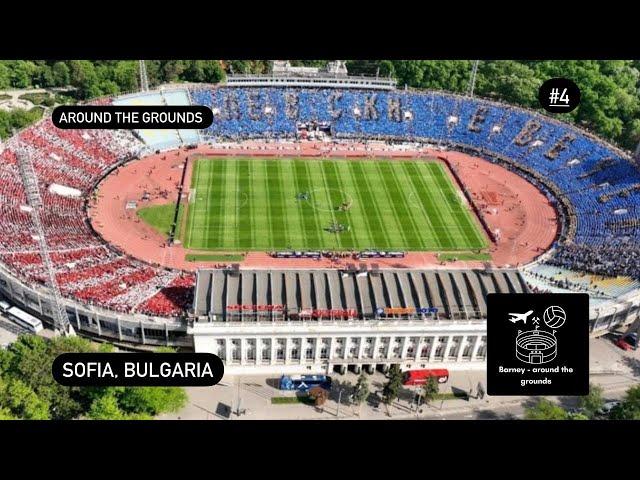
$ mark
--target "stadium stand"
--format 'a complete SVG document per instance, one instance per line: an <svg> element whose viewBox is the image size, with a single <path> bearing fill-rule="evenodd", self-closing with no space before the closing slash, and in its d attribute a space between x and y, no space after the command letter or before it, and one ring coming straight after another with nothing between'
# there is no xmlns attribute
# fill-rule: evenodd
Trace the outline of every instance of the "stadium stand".
<svg viewBox="0 0 640 480"><path fill-rule="evenodd" d="M328 122L332 136L340 141L355 138L390 142L419 142L475 152L526 176L559 204L566 226L544 268L556 268L606 276L640 278L640 173L623 152L574 127L522 109L478 99L433 92L385 91L265 87L259 88L196 86L184 90L150 92L117 99L113 103L130 105L151 104L185 105L191 102L212 107L214 124L202 134L218 141L236 141L249 138L296 138L298 123ZM32 157L45 205L42 220L62 293L69 298L121 312L166 316L183 315L191 302L196 277L141 262L111 248L90 227L85 210L85 202L100 179L118 165L151 150L172 148L200 141L197 132L169 130L137 132L98 130L59 130L47 118L9 138L0 154L0 260L17 279L43 286L45 277L38 251L15 152L26 151ZM611 297L639 286L629 279L625 285L602 290ZM62 195L48 190L53 184L80 191L80 197ZM583 284L570 275L565 282ZM603 289L602 282L592 285L597 290Z"/></svg>
<svg viewBox="0 0 640 480"><path fill-rule="evenodd" d="M180 136L180 131L173 129L162 130L152 129L136 130L139 136L150 149L155 150L165 150L178 147L183 143ZM113 105L133 105L137 106L146 105L169 105L163 92L150 92L146 93L141 93L119 98L113 101ZM170 99L177 101L182 97L178 95Z"/></svg>
<svg viewBox="0 0 640 480"><path fill-rule="evenodd" d="M330 122L332 133L339 138L373 138L391 141L399 140L435 143L445 147L469 149L482 155L510 165L539 183L553 186L559 194L559 200L567 204L565 223L571 224L556 247L556 264L608 275L640 275L640 232L637 206L640 200L640 173L626 154L583 131L529 111L485 100L432 92L393 91L389 92L355 90L254 88L240 89L209 88L191 90L191 96L196 103L210 106L214 112L214 123L206 133L215 138L236 140L256 137L295 138L297 122ZM618 212L615 223L610 220L614 212Z"/></svg>

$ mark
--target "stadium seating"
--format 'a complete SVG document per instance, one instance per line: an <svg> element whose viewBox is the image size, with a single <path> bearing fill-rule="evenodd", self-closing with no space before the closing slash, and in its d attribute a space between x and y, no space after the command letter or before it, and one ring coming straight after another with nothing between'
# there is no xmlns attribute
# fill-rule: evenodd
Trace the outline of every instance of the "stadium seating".
<svg viewBox="0 0 640 480"><path fill-rule="evenodd" d="M193 88L190 96L196 103L210 106L214 112L214 123L206 133L215 138L236 140L244 138L264 137L295 138L297 122L322 121L331 123L331 130L336 137L417 140L453 147L470 149L487 155L510 160L514 165L528 169L554 184L572 205L576 222L576 230L571 242L557 244L557 263L603 274L640 276L640 220L638 208L640 201L640 173L623 152L576 128L523 109L475 98L467 98L441 93L421 93L409 91L376 92L360 90L263 88L205 89ZM577 262L589 251L589 264ZM617 210L619 216L611 220Z"/></svg>
<svg viewBox="0 0 640 480"><path fill-rule="evenodd" d="M176 307L170 309L161 302L148 301L170 284L177 274L139 261L111 250L94 233L87 224L84 208L85 197L105 172L120 162L137 155L143 150L144 145L129 132L100 130L59 130L52 125L50 119L45 119L10 140L0 155L0 261L12 271L15 276L29 282L45 284L45 274L36 239L32 235L34 229L22 183L16 153L19 149L28 152L31 156L39 183L44 208L40 215L60 289L64 295L88 303L123 312L130 312L139 304L148 303L145 311L150 314L176 315L185 309ZM84 194L80 197L67 197L52 193L47 189L52 183L75 188ZM175 288L166 295L176 305L185 305Z"/></svg>
<svg viewBox="0 0 640 480"><path fill-rule="evenodd" d="M153 104L184 105L191 102L212 107L214 122L204 135L222 141L261 138L296 139L298 124L314 121L329 123L333 138L422 142L477 152L511 167L526 170L531 179L552 195L536 178L550 182L570 205L569 214L575 222L575 232L555 245L555 253L542 268L580 271L614 278L622 276L640 279L640 172L621 151L576 128L526 110L479 99L432 92L319 89L213 87L209 86L133 95L113 101L118 104ZM86 221L85 201L99 179L114 166L147 151L198 142L198 132L181 130L139 132L99 130L58 130L47 118L24 130L3 144L0 154L0 260L17 278L44 285L45 277L16 155L21 150L31 155L45 205L41 217L60 288L65 296L113 310L167 316L183 315L192 300L194 276L146 264L114 250L97 237ZM53 183L78 190L81 196L65 196L48 191ZM607 287L615 295L637 286L626 281ZM566 276L564 282L580 284L574 277ZM599 289L601 284L588 286Z"/></svg>

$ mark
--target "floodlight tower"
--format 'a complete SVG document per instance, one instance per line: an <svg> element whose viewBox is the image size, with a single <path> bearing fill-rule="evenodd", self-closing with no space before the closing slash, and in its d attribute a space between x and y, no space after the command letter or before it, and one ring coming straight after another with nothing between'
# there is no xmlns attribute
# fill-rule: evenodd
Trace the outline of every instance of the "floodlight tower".
<svg viewBox="0 0 640 480"><path fill-rule="evenodd" d="M468 91L468 96L473 97L474 93L476 79L479 60L475 60L473 64L470 81Z"/></svg>
<svg viewBox="0 0 640 480"><path fill-rule="evenodd" d="M149 90L148 75L147 76L146 64L144 60L139 60L139 83L140 89L143 93Z"/></svg>
<svg viewBox="0 0 640 480"><path fill-rule="evenodd" d="M55 275L55 271L50 257L45 235L40 216L40 211L43 206L42 200L39 189L37 177L29 154L25 151L19 150L17 156L20 172L30 209L31 217L36 230L35 235L38 241L41 258L47 274L53 300L51 307L51 312L54 323L54 328L57 334L61 334L67 336L74 336L75 332L69 320L60 290Z"/></svg>

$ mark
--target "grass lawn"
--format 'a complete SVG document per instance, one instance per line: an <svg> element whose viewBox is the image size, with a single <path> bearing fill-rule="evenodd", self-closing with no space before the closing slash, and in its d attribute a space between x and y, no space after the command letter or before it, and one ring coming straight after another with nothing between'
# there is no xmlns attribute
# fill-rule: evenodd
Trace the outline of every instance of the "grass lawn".
<svg viewBox="0 0 640 480"><path fill-rule="evenodd" d="M441 163L433 161L318 159L276 158L205 158L195 161L187 216L182 240L186 248L202 250L233 251L290 249L311 250L362 250L367 249L421 251L440 251L477 250L487 246L488 242ZM171 222L161 221L149 212L150 221L167 229ZM342 225L340 233L330 232L331 226Z"/></svg>
<svg viewBox="0 0 640 480"><path fill-rule="evenodd" d="M45 103L45 102L53 104L55 102L54 97L47 93L27 93L19 96L19 98L27 101L31 101L35 105L41 105Z"/></svg>
<svg viewBox="0 0 640 480"><path fill-rule="evenodd" d="M163 235L169 235L175 212L175 203L169 203L167 204L157 205L139 208L136 213L143 221L151 226ZM178 217L178 225L180 222L183 209L181 207ZM178 229L175 233L179 234ZM179 238L177 234L175 238Z"/></svg>
<svg viewBox="0 0 640 480"><path fill-rule="evenodd" d="M301 404L310 405L315 405L315 401L307 396L283 397L271 397L271 403L275 405Z"/></svg>

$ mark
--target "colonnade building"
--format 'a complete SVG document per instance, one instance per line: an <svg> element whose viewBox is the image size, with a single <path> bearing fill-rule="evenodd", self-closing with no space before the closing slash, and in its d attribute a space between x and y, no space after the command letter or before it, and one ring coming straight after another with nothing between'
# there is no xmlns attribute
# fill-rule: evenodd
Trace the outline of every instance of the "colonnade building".
<svg viewBox="0 0 640 480"><path fill-rule="evenodd" d="M192 334L196 351L214 353L222 359L227 373L327 373L332 371L385 369L395 363L403 369L433 368L464 369L485 369L486 343L486 294L491 293L521 293L529 290L518 270L364 270L205 270L198 271L192 316L188 332Z"/></svg>

